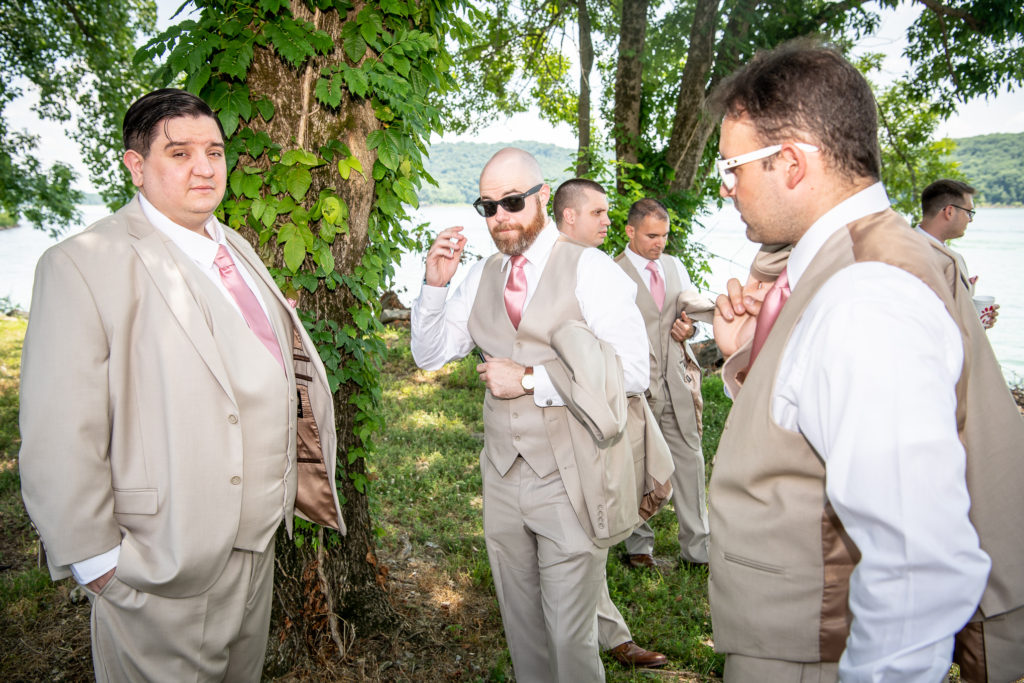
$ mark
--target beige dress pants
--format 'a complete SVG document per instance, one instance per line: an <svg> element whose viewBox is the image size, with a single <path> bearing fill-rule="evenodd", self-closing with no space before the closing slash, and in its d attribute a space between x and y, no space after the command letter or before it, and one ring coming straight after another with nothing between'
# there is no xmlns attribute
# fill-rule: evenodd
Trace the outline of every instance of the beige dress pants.
<svg viewBox="0 0 1024 683"><path fill-rule="evenodd" d="M114 576L97 595L87 591L92 601L91 627L94 668L98 683L207 681L256 682L260 680L267 644L273 589L274 543L273 539L264 553L233 550L223 572L211 588L202 594L186 598L168 598L137 591Z"/></svg>
<svg viewBox="0 0 1024 683"><path fill-rule="evenodd" d="M724 683L836 683L838 679L838 663L805 663L766 659L733 654L728 654L725 662Z"/></svg>
<svg viewBox="0 0 1024 683"><path fill-rule="evenodd" d="M503 477L482 452L484 535L507 642L518 683L604 681L604 672L598 649L596 610L600 594L606 587L604 568L608 550L595 546L577 519L557 470L544 478L539 477L520 456Z"/></svg>
<svg viewBox="0 0 1024 683"><path fill-rule="evenodd" d="M678 539L681 559L695 563L707 563L709 530L705 486L705 465L696 428L687 436L697 447L689 445L680 430L672 410L666 406L657 421L671 452L675 468L671 476L673 506L678 520ZM628 554L653 554L654 534L648 523L644 521L625 542ZM693 405L679 407L693 411Z"/></svg>
<svg viewBox="0 0 1024 683"><path fill-rule="evenodd" d="M630 631L621 614L610 598L607 583L607 576L600 595L597 608L599 646L603 650L610 650L622 644L632 640Z"/></svg>

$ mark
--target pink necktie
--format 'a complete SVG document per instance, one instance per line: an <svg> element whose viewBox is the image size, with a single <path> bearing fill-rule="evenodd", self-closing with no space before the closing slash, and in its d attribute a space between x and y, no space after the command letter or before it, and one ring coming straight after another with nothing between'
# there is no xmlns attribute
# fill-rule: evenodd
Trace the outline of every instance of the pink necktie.
<svg viewBox="0 0 1024 683"><path fill-rule="evenodd" d="M219 270L222 281L237 303L248 326L284 369L284 363L279 344L274 334L269 321L254 293L248 286L238 271L232 258L226 247L222 243L213 262Z"/></svg>
<svg viewBox="0 0 1024 683"><path fill-rule="evenodd" d="M656 265L653 261L649 261L646 268L650 273L650 292L659 310L662 310L666 294L664 281L661 276Z"/></svg>
<svg viewBox="0 0 1024 683"><path fill-rule="evenodd" d="M781 310L791 293L788 281L788 271L784 268L775 282L766 295L756 321L755 330L751 349L750 364L752 365L763 346L768 335Z"/></svg>
<svg viewBox="0 0 1024 683"><path fill-rule="evenodd" d="M511 257L511 271L504 290L504 301L507 313L513 325L517 330L520 323L524 306L526 301L527 283L524 267L527 260L522 254Z"/></svg>

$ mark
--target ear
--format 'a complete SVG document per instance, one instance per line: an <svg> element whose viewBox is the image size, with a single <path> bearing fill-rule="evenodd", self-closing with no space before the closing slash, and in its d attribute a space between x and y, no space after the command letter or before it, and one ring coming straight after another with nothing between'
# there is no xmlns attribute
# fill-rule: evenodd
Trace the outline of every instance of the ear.
<svg viewBox="0 0 1024 683"><path fill-rule="evenodd" d="M561 220L562 224L567 225L574 225L576 221L576 211L571 207L564 207L562 213Z"/></svg>
<svg viewBox="0 0 1024 683"><path fill-rule="evenodd" d="M628 224L625 227L625 232L629 240L631 243L634 239L636 233L636 229L632 225Z"/></svg>
<svg viewBox="0 0 1024 683"><path fill-rule="evenodd" d="M143 185L143 175L142 168L144 160L143 156L136 151L128 149L125 153L123 158L123 162L129 171L132 177L132 181L135 186L141 188Z"/></svg>
<svg viewBox="0 0 1024 683"><path fill-rule="evenodd" d="M809 163L808 154L792 143L783 143L782 148L775 163L781 163L785 165L785 181L788 189L792 189L796 188L808 173ZM817 153L820 157L820 152Z"/></svg>
<svg viewBox="0 0 1024 683"><path fill-rule="evenodd" d="M551 193L551 189L549 185L545 183L542 187L538 192L538 196L542 207L546 209Z"/></svg>

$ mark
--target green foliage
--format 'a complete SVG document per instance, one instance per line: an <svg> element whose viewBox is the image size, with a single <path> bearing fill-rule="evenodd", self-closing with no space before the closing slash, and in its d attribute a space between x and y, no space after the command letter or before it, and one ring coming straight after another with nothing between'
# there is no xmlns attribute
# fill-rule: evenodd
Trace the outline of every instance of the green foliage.
<svg viewBox="0 0 1024 683"><path fill-rule="evenodd" d="M182 77L186 87L209 102L226 130L230 191L220 210L224 221L233 228L252 230L264 251L275 254L280 267L271 269L283 291L297 294L305 291L346 305L321 303L316 314L300 314L324 362L332 390L356 409L350 437L338 440L346 449L339 462L358 493L367 493L369 481L359 468L346 467L373 450L372 436L382 425L378 359L382 356L378 301L394 274L394 265L411 240L402 225L406 205L417 206L417 189L429 176L422 166L425 143L431 134L441 132L441 116L432 99L448 89L449 56L440 35L460 36L466 28L452 12L456 3L395 0L367 3L353 17L349 0L318 0L309 4L319 13L337 12L343 21L337 38L291 12L288 3L277 0L196 0L199 17L170 28L139 51L136 62L162 58L157 77L163 83ZM270 138L268 124L278 114L267 97L252 94L249 75L257 49L264 49L301 75L314 68L313 105L325 117L369 101L379 126L365 137L365 147L377 154L372 168L365 168L347 144L353 141L345 129L316 148L298 145L293 137ZM353 218L345 197L355 181L372 181L373 203L368 215L358 217L368 227L369 245L342 267L337 257L350 255L346 248ZM297 75L294 98L301 97Z"/></svg>
<svg viewBox="0 0 1024 683"><path fill-rule="evenodd" d="M1011 134L994 134L954 140L956 147L948 151L950 160L958 164L962 178L977 189L976 203L990 205L994 204L1019 206L1024 203L1024 166L1020 163L1024 155L1024 133Z"/></svg>
<svg viewBox="0 0 1024 683"><path fill-rule="evenodd" d="M573 156L572 150L554 145L521 140L512 142L486 143L458 142L454 143L437 143L429 146L429 157L425 164L425 168L436 182L436 186L425 185L420 192L420 199L427 204L446 204L471 203L479 197L479 178L481 170L487 161L502 148L509 146L519 147L529 152L537 159L546 179L553 188L574 174L569 170Z"/></svg>
<svg viewBox="0 0 1024 683"><path fill-rule="evenodd" d="M24 131L10 130L3 109L30 88L38 91L40 100L35 110L41 118L66 124L76 121L70 136L79 143L93 183L100 188L107 205L116 206L132 195L119 161L119 127L128 104L145 91L149 70L143 65L131 65L136 39L151 32L156 21L154 0L121 0L113 3L100 0L77 0L71 3L54 0L38 0L34 2L0 2L0 208L13 216L22 215L37 228L49 227L51 234L57 235L66 223L79 217L73 205L82 199L82 194L72 188L76 176L68 165L59 162L47 169L33 155L39 138Z"/></svg>

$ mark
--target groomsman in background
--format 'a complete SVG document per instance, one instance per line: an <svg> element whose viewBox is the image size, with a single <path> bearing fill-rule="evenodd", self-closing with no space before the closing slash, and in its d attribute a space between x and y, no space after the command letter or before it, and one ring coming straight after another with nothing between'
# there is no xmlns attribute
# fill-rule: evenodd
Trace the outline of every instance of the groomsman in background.
<svg viewBox="0 0 1024 683"><path fill-rule="evenodd" d="M701 446L702 420L701 370L688 341L696 333L695 318L710 323L713 318L714 304L695 290L683 263L676 257L663 253L670 229L669 213L659 201L650 198L637 201L630 209L625 230L630 243L615 260L637 285L636 302L643 316L652 351L649 403L671 451L675 468L672 477L672 498L677 520L681 562L685 565L705 565L708 561L708 521L705 491L705 465ZM655 566L653 555L654 533L646 521L625 541L632 567Z"/></svg>
<svg viewBox="0 0 1024 683"><path fill-rule="evenodd" d="M947 241L963 237L976 212L974 207L973 196L976 192L973 187L960 181L949 179L941 179L932 183L923 190L921 198L922 208L922 222L915 230L940 243L943 247L956 261L969 292L973 298L977 276L970 276L962 255L946 246ZM987 329L993 327L998 316L998 303L980 316L983 326Z"/></svg>

